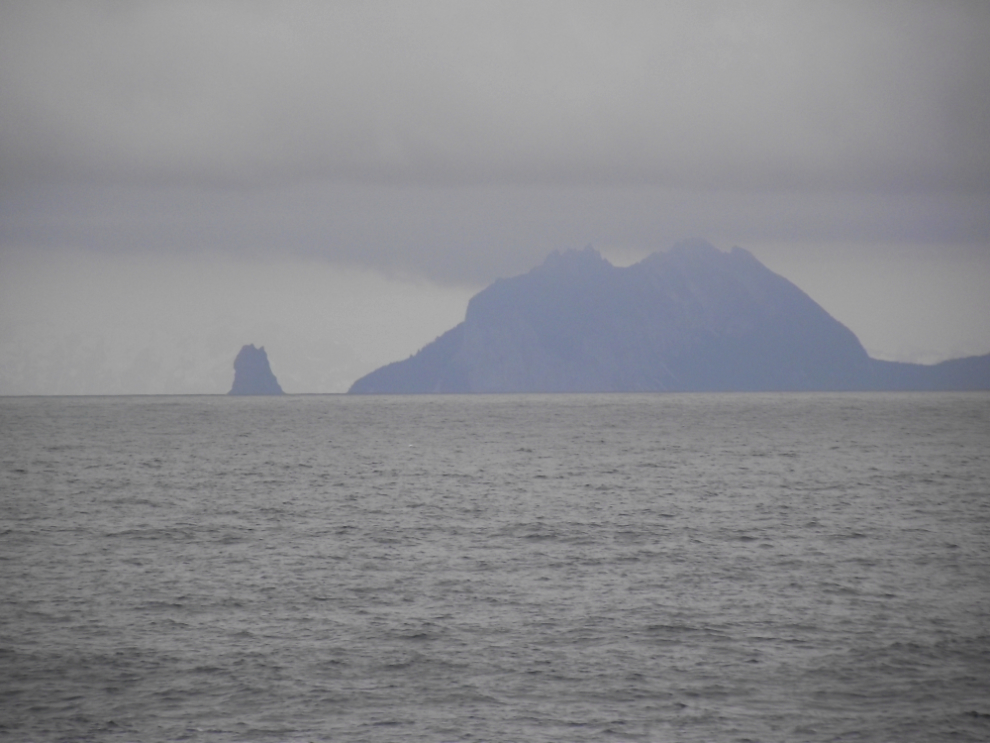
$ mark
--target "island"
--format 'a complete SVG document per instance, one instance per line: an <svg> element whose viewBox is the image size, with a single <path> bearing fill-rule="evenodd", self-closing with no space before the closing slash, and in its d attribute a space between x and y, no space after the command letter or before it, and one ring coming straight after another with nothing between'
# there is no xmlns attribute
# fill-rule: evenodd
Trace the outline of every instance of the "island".
<svg viewBox="0 0 990 743"><path fill-rule="evenodd" d="M464 321L407 359L386 365L355 381L350 394L592 392L630 392L944 390L990 389L990 354L930 366L872 360L855 335L794 284L768 269L743 247L724 252L701 239L691 239L627 267L615 267L592 248L555 252L528 274L498 280L470 299Z"/></svg>

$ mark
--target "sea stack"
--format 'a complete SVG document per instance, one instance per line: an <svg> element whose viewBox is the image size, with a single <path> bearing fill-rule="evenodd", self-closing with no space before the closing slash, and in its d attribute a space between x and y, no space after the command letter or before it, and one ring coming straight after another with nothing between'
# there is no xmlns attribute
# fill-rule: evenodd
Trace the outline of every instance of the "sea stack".
<svg viewBox="0 0 990 743"><path fill-rule="evenodd" d="M252 344L243 346L234 361L235 378L229 395L282 395L283 391L271 370L264 347L257 348Z"/></svg>

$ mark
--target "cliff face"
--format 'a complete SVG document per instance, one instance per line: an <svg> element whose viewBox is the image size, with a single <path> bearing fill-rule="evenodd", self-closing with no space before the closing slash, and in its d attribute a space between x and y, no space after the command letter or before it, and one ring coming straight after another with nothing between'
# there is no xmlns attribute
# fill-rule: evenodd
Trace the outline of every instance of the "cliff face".
<svg viewBox="0 0 990 743"><path fill-rule="evenodd" d="M283 392L270 368L268 357L263 347L257 349L253 344L243 346L234 361L235 378L229 395L281 395Z"/></svg>
<svg viewBox="0 0 990 743"><path fill-rule="evenodd" d="M612 266L591 248L551 255L543 265L522 276L497 281L470 300L464 322L406 360L380 368L354 383L351 393L448 393L646 391L778 391L979 388L980 358L961 367L950 361L952 380L933 367L872 361L854 334L789 281L772 272L741 247L724 253L702 240L690 240L624 269Z"/></svg>

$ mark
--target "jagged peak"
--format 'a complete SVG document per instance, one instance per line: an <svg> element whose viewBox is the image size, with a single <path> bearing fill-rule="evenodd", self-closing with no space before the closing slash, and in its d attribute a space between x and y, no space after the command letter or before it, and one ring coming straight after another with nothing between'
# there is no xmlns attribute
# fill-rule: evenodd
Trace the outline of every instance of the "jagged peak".
<svg viewBox="0 0 990 743"><path fill-rule="evenodd" d="M599 253L591 244L582 249L568 249L562 252L555 249L546 259L542 265L530 272L535 275L550 276L568 276L574 278L591 279L615 268L612 264Z"/></svg>
<svg viewBox="0 0 990 743"><path fill-rule="evenodd" d="M700 257L707 258L726 255L722 251L703 238L689 238L678 242L668 251L671 255L687 257Z"/></svg>
<svg viewBox="0 0 990 743"><path fill-rule="evenodd" d="M581 249L570 248L563 251L557 250L552 251L544 262L543 267L556 267L568 265L577 265L601 267L606 266L611 267L611 263L600 254L598 250L590 244Z"/></svg>
<svg viewBox="0 0 990 743"><path fill-rule="evenodd" d="M722 251L703 238L689 238L677 242L668 251L656 251L645 258L636 265L651 266L659 266L666 265L670 262L696 261L701 260L707 262L724 259L728 254Z"/></svg>

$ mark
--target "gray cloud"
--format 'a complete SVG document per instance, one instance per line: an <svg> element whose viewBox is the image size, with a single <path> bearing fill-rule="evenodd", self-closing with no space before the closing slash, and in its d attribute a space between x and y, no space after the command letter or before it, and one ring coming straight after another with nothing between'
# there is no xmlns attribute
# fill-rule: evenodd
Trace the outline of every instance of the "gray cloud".
<svg viewBox="0 0 990 743"><path fill-rule="evenodd" d="M983 2L697 3L675 4L564 2L258 3L241 2L100 2L4 4L0 45L0 84L3 95L1 168L6 179L74 177L110 181L248 186L319 179L404 183L634 183L691 188L987 190L990 155L990 6Z"/></svg>

